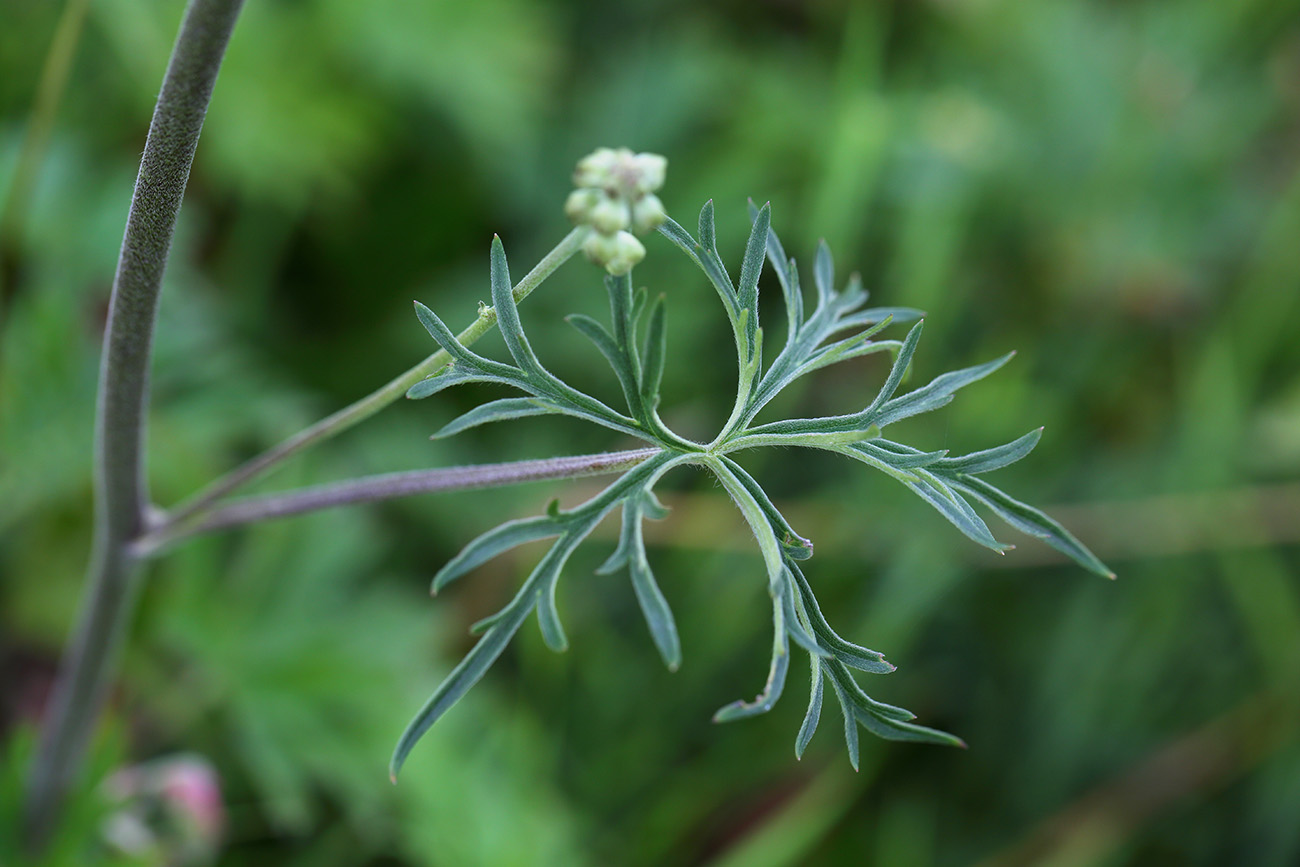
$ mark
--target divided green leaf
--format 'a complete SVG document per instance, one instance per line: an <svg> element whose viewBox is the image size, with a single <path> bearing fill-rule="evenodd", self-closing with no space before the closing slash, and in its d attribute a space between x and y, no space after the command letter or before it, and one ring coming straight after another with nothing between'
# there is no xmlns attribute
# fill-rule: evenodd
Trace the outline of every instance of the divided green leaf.
<svg viewBox="0 0 1300 867"><path fill-rule="evenodd" d="M553 413L577 417L650 443L659 449L588 501L564 512L555 503L541 516L506 522L469 543L433 578L435 592L489 560L528 542L554 539L509 605L471 628L481 639L447 677L401 736L391 764L395 775L415 743L489 668L534 609L546 644L557 651L569 646L557 606L557 583L570 556L613 509L622 509L618 546L597 572L607 574L626 568L653 643L670 671L680 666L682 650L672 611L654 576L645 546L643 521L668 515L653 493L656 483L675 466L696 465L716 476L750 526L763 561L774 624L769 676L756 699L729 703L714 715L722 723L769 711L783 692L793 646L809 654L811 697L794 749L802 757L820 721L826 686L839 702L850 763L858 768L859 726L884 739L964 746L958 737L913 723L914 714L870 698L853 673L880 675L896 670L880 653L845 640L830 626L800 565L813 555L813 543L796 532L761 486L734 458L742 450L771 446L814 448L836 452L880 471L904 485L972 540L999 553L1013 547L997 541L972 504L981 505L1012 527L1042 540L1092 572L1112 578L1114 574L1060 524L980 478L1027 456L1041 437L1041 428L1001 446L961 455L921 450L883 437L882 430L895 422L943 407L961 390L1002 367L1013 355L938 376L923 386L898 395L911 368L923 327L921 311L903 307L865 308L868 295L855 274L837 291L832 255L823 242L813 257L814 299L807 306L796 267L770 224L770 207L749 205L752 224L735 284L717 251L713 203L706 203L699 216L698 240L670 218L658 231L698 265L718 295L735 337L738 372L737 399L730 417L713 442L696 443L669 430L658 415L667 354L665 298L634 289L630 275L606 278L610 324L577 314L567 318L610 365L623 391L625 414L562 381L543 366L525 334L511 285L504 246L494 238L490 256L492 299L511 363L493 361L465 348L430 309L416 303L418 320L453 360L445 369L411 387L407 396L417 400L462 383L487 382L511 386L527 395L489 401L447 423L434 437L450 436L483 424ZM822 368L877 352L895 356L881 387L865 407L842 415L752 423L762 408L796 379ZM780 283L787 323L784 345L765 366L758 288L766 264ZM875 339L885 328L914 322L904 339Z"/></svg>

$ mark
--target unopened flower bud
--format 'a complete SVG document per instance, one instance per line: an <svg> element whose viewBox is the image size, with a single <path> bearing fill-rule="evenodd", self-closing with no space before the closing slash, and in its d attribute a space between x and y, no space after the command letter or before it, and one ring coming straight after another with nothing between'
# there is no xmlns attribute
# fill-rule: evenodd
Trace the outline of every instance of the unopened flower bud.
<svg viewBox="0 0 1300 867"><path fill-rule="evenodd" d="M620 231L614 237L615 253L605 261L606 270L612 275L619 276L627 273L645 257L646 252L644 247L638 239L630 233L625 231Z"/></svg>
<svg viewBox="0 0 1300 867"><path fill-rule="evenodd" d="M636 183L637 192L649 193L662 187L666 174L667 159L661 155L649 153L643 153L635 155L638 171L638 177Z"/></svg>
<svg viewBox="0 0 1300 867"><path fill-rule="evenodd" d="M599 190L588 188L574 190L569 195L565 204L565 214L576 224L586 224L589 220L590 213L593 207L598 204L602 196Z"/></svg>
<svg viewBox="0 0 1300 867"><path fill-rule="evenodd" d="M576 187L604 189L612 196L634 199L643 194L655 191L664 184L667 161L665 157L650 153L635 153L627 148L600 148L578 161L573 178Z"/></svg>
<svg viewBox="0 0 1300 867"><path fill-rule="evenodd" d="M630 230L643 234L655 230L667 219L663 204L653 192L663 184L667 159L656 154L636 153L626 148L600 148L580 160L574 173L574 181L578 188L569 195L565 207L567 215L579 226L590 230L581 247L586 257L615 275L623 275L644 258L646 249Z"/></svg>
<svg viewBox="0 0 1300 867"><path fill-rule="evenodd" d="M607 235L596 232L592 232L584 241L582 247L583 252L590 261L598 265L604 266L618 253L618 248L615 235Z"/></svg>
<svg viewBox="0 0 1300 867"><path fill-rule="evenodd" d="M620 198L616 198L606 195L600 195L597 203L588 212L588 223L600 233L611 235L619 231L627 229L631 221L631 217L627 203Z"/></svg>
<svg viewBox="0 0 1300 867"><path fill-rule="evenodd" d="M663 224L667 217L660 198L648 192L632 205L632 224L635 231L640 234L645 234L653 231Z"/></svg>
<svg viewBox="0 0 1300 867"><path fill-rule="evenodd" d="M618 152L610 148L600 148L580 160L574 174L574 182L577 187L605 187L610 185L615 167L621 158Z"/></svg>

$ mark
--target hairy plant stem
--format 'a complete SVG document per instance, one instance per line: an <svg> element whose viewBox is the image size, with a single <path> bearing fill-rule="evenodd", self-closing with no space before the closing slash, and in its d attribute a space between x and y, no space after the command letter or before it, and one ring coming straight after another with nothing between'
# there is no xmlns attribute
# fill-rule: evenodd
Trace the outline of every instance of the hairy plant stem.
<svg viewBox="0 0 1300 867"><path fill-rule="evenodd" d="M213 86L243 0L191 0L182 22L154 112L129 214L112 292L101 363L95 436L95 537L83 605L58 676L28 782L24 828L29 852L40 853L56 827L64 795L76 778L105 694L121 641L133 613L139 564L128 548L146 527L147 501L143 453L148 395L148 370L160 288L174 229Z"/></svg>
<svg viewBox="0 0 1300 867"><path fill-rule="evenodd" d="M542 480L565 479L621 472L661 453L657 447L634 450L557 458L390 473L241 499L222 504L188 521L168 518L132 545L132 553L139 557L148 557L174 542L196 535L230 527L345 505L398 498L423 493L441 492L510 485Z"/></svg>
<svg viewBox="0 0 1300 867"><path fill-rule="evenodd" d="M302 430L211 483L200 492L171 510L171 520L180 521L206 510L219 499L267 472L281 462L302 450L331 438L369 418L402 397L411 386L446 366L451 360L445 350L440 350L363 398ZM571 231L526 275L512 288L516 302L520 302L533 292L541 283L579 250L590 231L587 227L578 227ZM462 345L470 346L496 325L497 317L494 308L483 306L476 320L456 336Z"/></svg>

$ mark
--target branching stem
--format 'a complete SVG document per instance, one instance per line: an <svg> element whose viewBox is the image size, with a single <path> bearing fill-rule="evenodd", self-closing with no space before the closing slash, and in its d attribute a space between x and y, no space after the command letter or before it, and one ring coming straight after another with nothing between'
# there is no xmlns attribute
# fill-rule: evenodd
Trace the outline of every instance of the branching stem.
<svg viewBox="0 0 1300 867"><path fill-rule="evenodd" d="M444 350L440 350L365 397L304 429L213 482L197 494L172 510L173 520L180 521L204 511L219 499L267 472L292 455L335 436L369 418L401 398L411 386L443 368L451 359ZM512 288L516 302L522 301L567 260L579 251L591 229L580 227L571 231L526 275ZM497 324L496 310L485 306L474 321L456 336L462 344L469 347Z"/></svg>
<svg viewBox="0 0 1300 867"><path fill-rule="evenodd" d="M150 556L166 546L188 537L230 527L345 505L393 499L423 493L441 492L510 485L542 480L563 479L622 472L660 453L658 447L634 450L568 457L402 472L371 476L284 492L244 498L220 505L191 521L169 519L132 545L132 552L139 557Z"/></svg>
<svg viewBox="0 0 1300 867"><path fill-rule="evenodd" d="M127 545L144 530L147 498L143 454L149 365L160 287L178 213L213 87L242 0L191 0L177 37L152 120L129 214L112 292L100 370L95 437L95 537L85 597L54 691L28 782L25 821L26 842L31 852L40 853L54 830L65 793L75 779L102 702L121 640L133 612L138 569Z"/></svg>

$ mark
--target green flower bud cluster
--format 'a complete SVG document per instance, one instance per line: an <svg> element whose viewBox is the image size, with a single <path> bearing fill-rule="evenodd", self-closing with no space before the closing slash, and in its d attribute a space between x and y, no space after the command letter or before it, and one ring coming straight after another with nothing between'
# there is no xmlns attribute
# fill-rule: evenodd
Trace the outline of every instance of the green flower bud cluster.
<svg viewBox="0 0 1300 867"><path fill-rule="evenodd" d="M649 153L634 153L628 149L599 148L579 161L573 177L576 187L566 201L565 212L575 224L589 226L593 231L583 244L585 256L614 275L623 275L644 258L646 250L636 236L656 230L667 219L662 203L654 193L664 182L667 161L665 157Z"/></svg>

